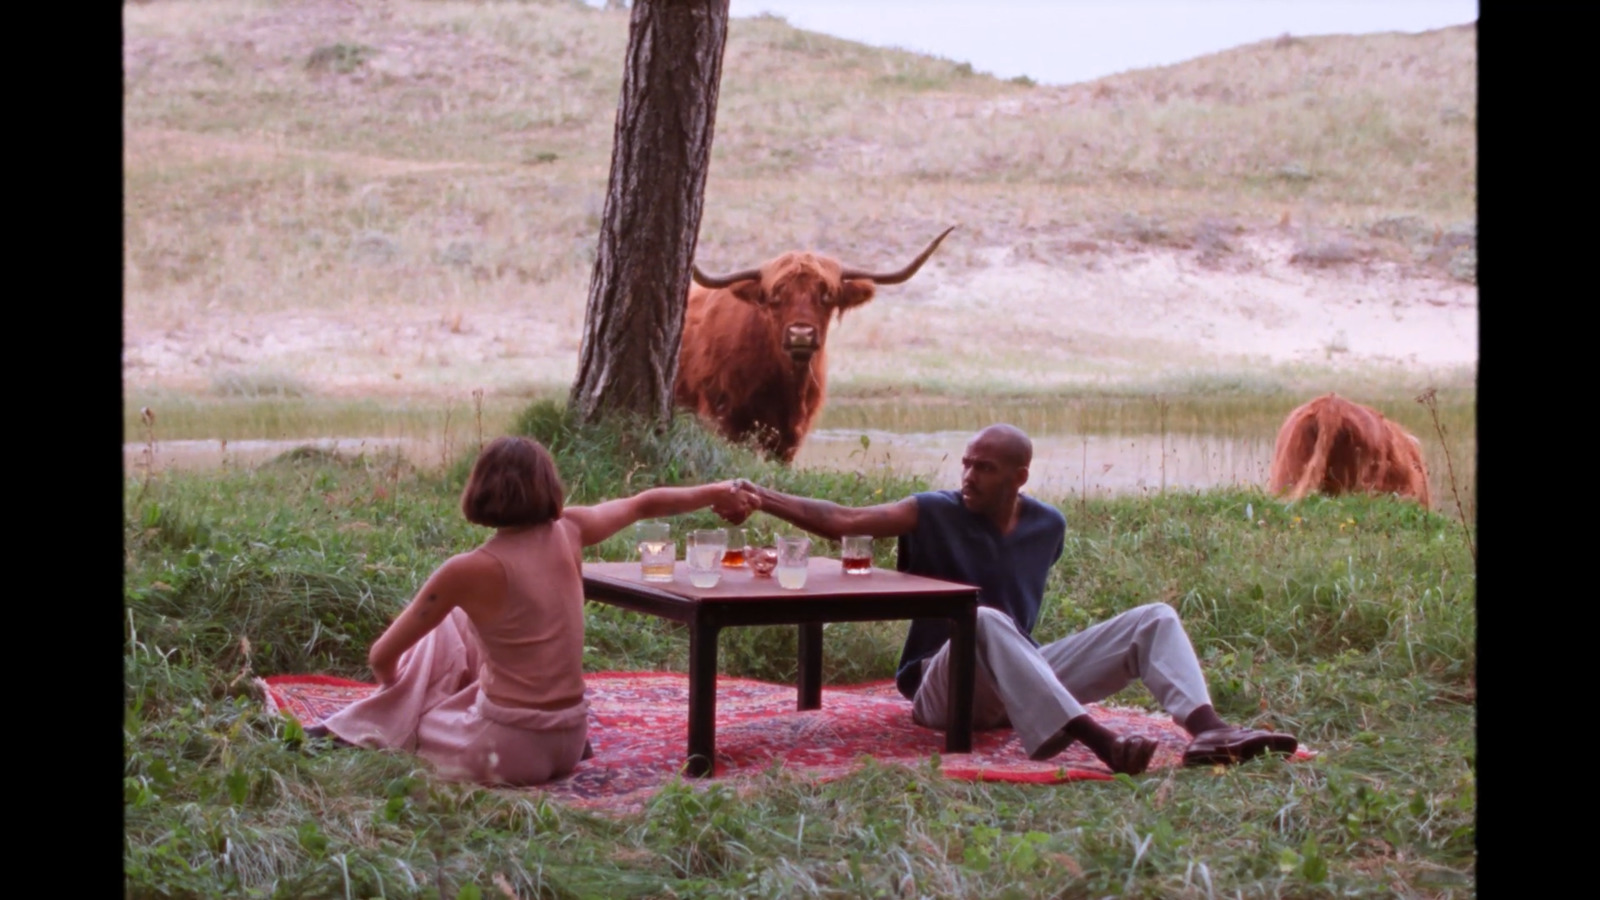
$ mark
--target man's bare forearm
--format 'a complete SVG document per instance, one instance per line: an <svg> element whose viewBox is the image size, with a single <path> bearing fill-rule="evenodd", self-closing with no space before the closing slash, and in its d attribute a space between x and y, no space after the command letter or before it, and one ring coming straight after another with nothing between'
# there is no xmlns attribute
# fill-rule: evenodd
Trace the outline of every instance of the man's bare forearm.
<svg viewBox="0 0 1600 900"><path fill-rule="evenodd" d="M847 520L850 509L828 501L797 497L752 484L743 483L744 489L753 492L758 498L761 510L810 532L829 539L838 540L847 530Z"/></svg>

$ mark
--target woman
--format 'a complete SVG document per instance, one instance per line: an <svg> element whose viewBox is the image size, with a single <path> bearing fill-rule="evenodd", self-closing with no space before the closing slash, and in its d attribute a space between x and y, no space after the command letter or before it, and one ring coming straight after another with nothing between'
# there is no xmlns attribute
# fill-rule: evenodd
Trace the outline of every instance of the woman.
<svg viewBox="0 0 1600 900"><path fill-rule="evenodd" d="M372 645L368 660L380 690L325 720L312 734L329 734L358 747L403 749L429 759L444 776L487 783L532 785L566 775L587 753L587 710L582 673L584 618L581 572L582 548L598 543L640 519L673 515L709 507L736 525L747 517L754 505L729 482L692 487L664 487L587 507L563 507L563 486L550 455L540 443L524 437L501 437L484 446L463 491L461 505L466 520L497 530L481 547L451 557L430 576L410 604Z"/></svg>

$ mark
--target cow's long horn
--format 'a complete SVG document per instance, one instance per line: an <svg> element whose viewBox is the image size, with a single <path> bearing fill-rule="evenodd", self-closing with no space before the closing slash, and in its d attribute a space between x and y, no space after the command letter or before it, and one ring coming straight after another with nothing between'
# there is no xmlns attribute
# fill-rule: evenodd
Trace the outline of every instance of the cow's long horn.
<svg viewBox="0 0 1600 900"><path fill-rule="evenodd" d="M709 275L700 270L696 264L691 263L691 272L694 282L704 287L711 288L725 288L742 281L759 280L761 276L760 268L746 269L726 275L717 276Z"/></svg>
<svg viewBox="0 0 1600 900"><path fill-rule="evenodd" d="M888 273L875 273L848 267L841 272L841 280L864 279L882 285L898 284L908 280L913 276L933 253L942 241L957 226L951 226L932 241L925 250L908 265L899 271Z"/></svg>

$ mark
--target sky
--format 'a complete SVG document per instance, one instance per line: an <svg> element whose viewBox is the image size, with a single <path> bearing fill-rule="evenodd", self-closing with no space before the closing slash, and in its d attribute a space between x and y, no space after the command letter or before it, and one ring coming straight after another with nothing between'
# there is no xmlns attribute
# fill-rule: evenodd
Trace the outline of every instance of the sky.
<svg viewBox="0 0 1600 900"><path fill-rule="evenodd" d="M1478 2L1458 0L730 0L730 15L737 18L767 13L778 15L797 27L878 46L895 47L972 64L973 69L1007 79L1025 75L1038 83L1056 85L1088 81L1127 70L1167 65L1289 33L1296 36L1424 31L1472 22L1478 18Z"/></svg>

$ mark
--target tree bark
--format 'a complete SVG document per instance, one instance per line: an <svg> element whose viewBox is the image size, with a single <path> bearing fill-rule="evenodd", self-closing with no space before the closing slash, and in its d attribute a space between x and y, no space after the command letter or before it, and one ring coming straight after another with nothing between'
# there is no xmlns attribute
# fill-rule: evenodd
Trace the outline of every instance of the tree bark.
<svg viewBox="0 0 1600 900"><path fill-rule="evenodd" d="M660 425L670 420L691 264L699 232L727 30L729 0L634 0L625 68L614 135L613 157L597 255L589 292L579 368L568 402L580 422L594 422L616 413L640 414Z"/></svg>

